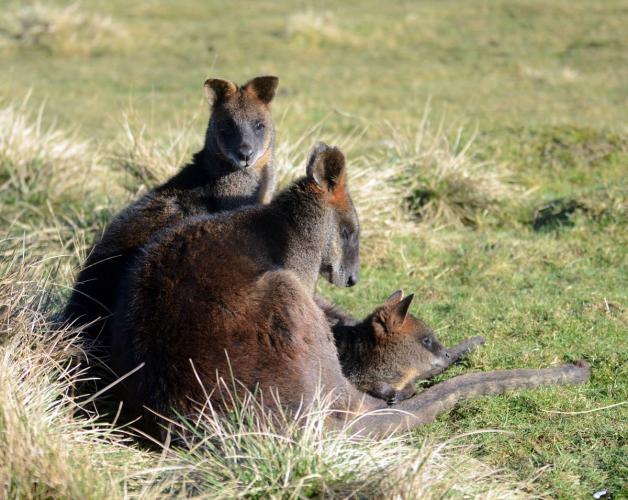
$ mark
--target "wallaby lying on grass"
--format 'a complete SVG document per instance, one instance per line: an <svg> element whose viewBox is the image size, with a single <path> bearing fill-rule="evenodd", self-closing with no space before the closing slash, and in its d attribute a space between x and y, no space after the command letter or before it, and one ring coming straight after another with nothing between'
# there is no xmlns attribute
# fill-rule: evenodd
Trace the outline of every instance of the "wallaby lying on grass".
<svg viewBox="0 0 628 500"><path fill-rule="evenodd" d="M87 338L96 341L106 357L110 344L110 330L108 318L114 309L120 281L137 250L161 230L191 216L227 210L246 205L269 202L274 190L275 176L272 163L273 155L274 130L269 106L274 96L279 80L273 76L261 76L253 79L241 87L228 80L208 79L205 83L207 98L212 108L203 149L194 156L192 162L164 184L157 187L121 212L106 229L101 239L94 245L79 274L72 294L63 314L63 320L78 325L86 325L84 329Z"/></svg>
<svg viewBox="0 0 628 500"><path fill-rule="evenodd" d="M119 375L128 375L121 384L130 416L141 416L141 428L160 437L159 420L153 412L169 417L198 414L207 399L220 406L227 403L216 383L217 377L235 378L249 390L277 394L282 405L292 410L312 401L320 388L334 393L336 414L330 419L330 426L345 420L347 411L356 412L388 408L385 402L357 390L342 373L332 335L321 309L312 300L318 273L339 287L356 280L359 263L359 223L348 190L344 158L339 150L319 144L310 152L305 175L281 193L268 205L249 207L226 214L198 217L163 232L143 249L127 279L115 318L112 365ZM586 366L569 365L545 370L520 370L464 375L435 386L396 406L405 412L386 412L362 417L356 425L364 432L380 434L430 421L461 398L484 394L495 394L511 388L582 382L589 376ZM276 400L267 396L263 402L272 408Z"/></svg>
<svg viewBox="0 0 628 500"><path fill-rule="evenodd" d="M390 403L396 403L415 395L415 381L429 378L443 371L466 355L477 345L484 343L483 337L475 337L464 341L450 349L444 348L433 332L424 322L408 313L414 294L403 299L403 292L399 290L392 294L383 305L377 308L362 321L354 325L338 323L332 327L339 358L344 375L360 390Z"/></svg>

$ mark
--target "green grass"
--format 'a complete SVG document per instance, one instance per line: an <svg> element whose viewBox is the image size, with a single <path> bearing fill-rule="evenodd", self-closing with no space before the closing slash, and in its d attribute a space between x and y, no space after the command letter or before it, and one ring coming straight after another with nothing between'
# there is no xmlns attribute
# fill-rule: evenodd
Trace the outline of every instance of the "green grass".
<svg viewBox="0 0 628 500"><path fill-rule="evenodd" d="M314 140L350 137L349 162L375 180L368 188L364 176L355 182L367 236L361 284L348 291L322 285L324 292L357 315L365 314L398 287L417 294L415 312L436 328L445 344L481 333L488 343L453 372L543 366L584 357L593 366L592 380L581 387L535 390L467 402L414 434L413 447L425 437L437 441L480 429L501 429L511 434L487 433L461 438L458 442L472 444L474 457L524 483L528 493L566 498L589 496L607 488L618 498L628 494L627 405L577 415L550 413L588 411L628 401L628 278L627 237L628 91L628 6L622 1L374 2L318 2L309 9L301 2L256 2L155 1L135 3L82 1L79 10L106 27L95 37L61 30L62 38L19 38L0 12L0 108L21 101L31 91L30 102L17 113L33 125L39 105L46 102L40 131L19 132L29 140L10 141L4 128L0 132L0 213L2 235L19 239L3 242L3 256L23 251L27 262L58 256L37 266L33 283L53 279L50 312L63 300L81 255L111 216L151 181L142 168L149 166L164 175L199 145L207 116L201 86L206 76L222 76L241 82L256 74L271 73L280 76L280 88L274 107L279 143L292 144L304 136L303 150L280 156L280 161L299 160ZM67 486L25 492L32 470L9 491L25 496L66 495L108 496L110 489ZM152 468L158 462L124 450L92 460L102 472L110 462L112 482L121 481L124 460ZM133 147L121 126L126 112L155 139ZM329 491L315 481L303 487L302 495ZM8 291L25 280L6 274L2 282ZM369 200L379 182L386 194L382 202ZM1 338L12 338L12 325L3 319ZM56 141L69 146L53 155L47 145ZM183 142L167 148L179 130L186 130ZM55 457L70 452L35 444ZM88 448L76 447L76 460L84 463ZM49 125L71 133L45 135ZM2 11L14 12L18 2L9 0ZM14 303L7 298L0 315ZM1 114L0 125L14 124ZM424 139L416 148L414 134Z"/></svg>

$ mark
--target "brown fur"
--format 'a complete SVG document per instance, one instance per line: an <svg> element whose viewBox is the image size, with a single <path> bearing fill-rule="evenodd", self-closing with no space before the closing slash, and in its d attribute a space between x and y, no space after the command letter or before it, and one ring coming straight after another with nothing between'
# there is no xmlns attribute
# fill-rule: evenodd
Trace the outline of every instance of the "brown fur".
<svg viewBox="0 0 628 500"><path fill-rule="evenodd" d="M129 265L141 247L160 231L189 217L232 209L241 206L268 202L274 189L273 149L274 133L269 106L278 82L277 77L257 77L241 87L227 80L210 79L205 82L207 97L212 109L203 150L196 154L192 162L164 184L155 188L123 211L111 222L98 242L94 245L79 274L72 294L63 315L65 321L84 326L83 336L97 347L94 351L106 358L110 348L111 336L109 317L115 309L119 285Z"/></svg>
<svg viewBox="0 0 628 500"><path fill-rule="evenodd" d="M127 405L139 412L144 406L168 415L172 407L185 414L191 413L205 394L192 369L192 364L209 392L214 388L217 374L224 378L234 377L250 389L258 387L266 394L272 389L294 409L300 400L312 401L322 374L324 387L340 387L339 396L347 400L352 389L340 371L331 333L322 312L311 299L319 272L338 285L348 284L356 271L359 228L355 211L345 187L344 159L338 150L318 145L308 160L308 175L275 198L270 205L246 208L216 217L198 217L166 231L145 248L126 287L120 310L116 315L112 364L120 376L145 362L145 366L125 382ZM346 195L342 212L331 202L340 189Z"/></svg>
<svg viewBox="0 0 628 500"><path fill-rule="evenodd" d="M407 313L414 295L403 298L403 292L399 290L391 295L382 306L377 308L361 322L348 325L338 321L332 328L340 362L345 375L358 389L393 404L415 395L415 382L420 379L426 379L447 369L452 363L460 360L475 344L484 343L482 338L470 339L459 345L469 346L461 352L457 352L462 348L445 349L436 337L433 331L421 320Z"/></svg>
<svg viewBox="0 0 628 500"><path fill-rule="evenodd" d="M319 144L308 160L308 176L296 182L268 205L247 208L214 217L201 216L163 232L145 247L126 283L120 309L116 312L113 363L120 376L138 368L124 383L124 400L151 433L158 434L158 422L152 411L171 417L176 413L190 415L197 413L207 397L217 405L226 403L216 385L217 376L228 380L233 376L250 391L274 392L289 410L312 402L319 386L335 395L336 422L344 420L344 410L356 412L385 408L387 404L356 389L342 373L332 336L322 311L311 298L319 271L335 284L349 284L349 276L355 273L358 225L348 192L343 204L352 208L347 214L332 202L339 188L345 190L344 159L339 151ZM380 434L430 421L461 398L544 384L581 382L589 376L585 366L568 366L543 370L520 370L456 377L396 406L408 413L379 414L362 418L358 426L364 432ZM389 316L400 330L410 332L417 328L398 315ZM343 252L331 251L342 246Z"/></svg>

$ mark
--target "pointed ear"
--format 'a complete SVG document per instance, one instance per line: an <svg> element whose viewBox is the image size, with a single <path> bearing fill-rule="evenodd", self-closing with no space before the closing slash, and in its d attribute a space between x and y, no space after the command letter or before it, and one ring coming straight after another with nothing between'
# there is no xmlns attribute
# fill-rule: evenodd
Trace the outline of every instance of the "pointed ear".
<svg viewBox="0 0 628 500"><path fill-rule="evenodd" d="M307 162L306 169L307 177L311 179L321 188L326 191L333 192L337 189L344 186L346 180L345 159L343 154L338 148L329 146L321 142L315 145L311 151Z"/></svg>
<svg viewBox="0 0 628 500"><path fill-rule="evenodd" d="M395 305L403 299L404 294L403 290L399 289L391 294L386 300L385 303L386 306L391 306Z"/></svg>
<svg viewBox="0 0 628 500"><path fill-rule="evenodd" d="M414 298L414 294L410 295L401 301L401 296L403 292L400 290L391 295L390 299L400 299L393 303L387 300L383 307L378 308L372 319L372 323L373 335L377 341L384 342L392 337L400 334L400 328L404 323L408 315L409 308Z"/></svg>
<svg viewBox="0 0 628 500"><path fill-rule="evenodd" d="M390 311L389 322L392 329L402 326L406 319L407 318L409 309L414 297L414 294L411 294L402 300L392 307Z"/></svg>
<svg viewBox="0 0 628 500"><path fill-rule="evenodd" d="M237 92L237 85L230 81L223 79L214 79L210 78L205 81L204 86L205 92L210 106L213 106L218 103Z"/></svg>
<svg viewBox="0 0 628 500"><path fill-rule="evenodd" d="M243 86L244 90L248 91L257 96L260 100L266 104L268 104L273 100L278 85L279 79L275 76L261 76L252 79Z"/></svg>

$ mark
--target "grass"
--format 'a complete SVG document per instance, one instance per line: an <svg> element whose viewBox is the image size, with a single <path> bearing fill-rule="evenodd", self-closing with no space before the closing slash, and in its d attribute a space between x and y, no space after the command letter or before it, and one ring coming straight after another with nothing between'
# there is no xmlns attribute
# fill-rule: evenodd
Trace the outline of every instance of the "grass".
<svg viewBox="0 0 628 500"><path fill-rule="evenodd" d="M628 12L621 1L451 3L432 1L418 3L322 2L308 9L294 2L259 3L253 16L248 3L184 2L47 2L28 6L9 0L0 20L0 202L2 268L0 298L0 482L3 496L111 498L168 494L278 496L342 495L355 490L412 496L542 496L581 499L606 488L619 498L627 494L626 425L628 397L625 344L628 321L626 134ZM357 315L365 314L397 287L416 292L415 312L436 328L445 344L481 333L488 343L455 371L544 366L583 357L593 365L592 380L582 387L536 390L467 402L415 433L381 444L352 442L350 436L326 436L313 424L281 434L262 419L248 424L261 432L242 440L242 422L214 420L197 431L195 451L157 454L141 451L109 428L77 417L69 389L79 353L71 332L56 332L50 319L59 308L90 242L124 204L174 171L200 145L207 115L200 85L209 74L241 81L260 73L278 73L281 81L274 109L278 134L277 160L284 184L295 174L311 144L320 139L341 144L350 161L351 185L366 233L362 282L350 291L321 286L325 293ZM61 11L69 28L38 38L31 30L54 25ZM99 36L84 38L91 20L107 20ZM217 435L233 454L222 458L209 435ZM38 22L23 26L15 20L36 10ZM472 432L497 428L510 434Z"/></svg>
<svg viewBox="0 0 628 500"><path fill-rule="evenodd" d="M59 7L42 3L32 3L24 6L16 6L4 13L0 27L0 48L16 49L23 48L33 48L46 52L65 55L83 55L95 53L100 49L117 41L124 37L124 32L109 17L83 12L77 2L63 7Z"/></svg>

